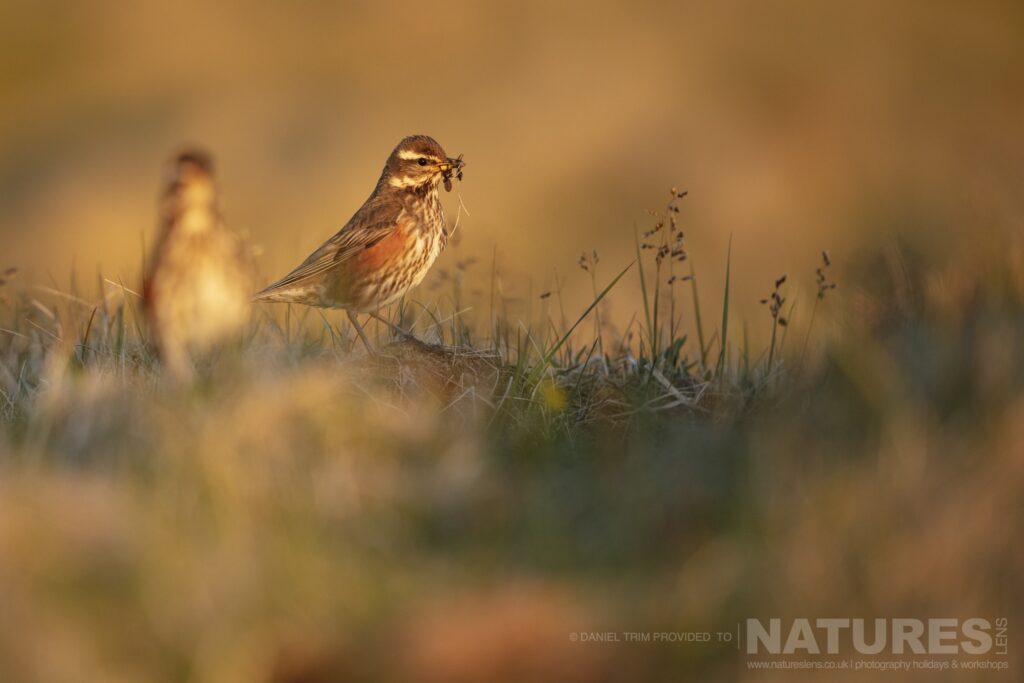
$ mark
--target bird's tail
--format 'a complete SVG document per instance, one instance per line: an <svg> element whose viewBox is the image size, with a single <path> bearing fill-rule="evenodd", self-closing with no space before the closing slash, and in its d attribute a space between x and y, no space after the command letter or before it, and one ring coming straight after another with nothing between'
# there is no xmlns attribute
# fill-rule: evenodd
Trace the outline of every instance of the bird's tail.
<svg viewBox="0 0 1024 683"><path fill-rule="evenodd" d="M312 304L313 295L308 288L290 287L282 287L279 283L275 283L253 295L252 301L255 303L289 303Z"/></svg>

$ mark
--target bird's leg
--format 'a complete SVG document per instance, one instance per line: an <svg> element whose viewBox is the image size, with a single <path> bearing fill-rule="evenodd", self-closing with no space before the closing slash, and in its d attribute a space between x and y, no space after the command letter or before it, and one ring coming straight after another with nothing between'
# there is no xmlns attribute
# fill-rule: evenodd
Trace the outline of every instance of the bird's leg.
<svg viewBox="0 0 1024 683"><path fill-rule="evenodd" d="M369 315L379 321L383 323L399 335L408 338L414 338L413 334L394 324L389 321L382 316L375 312L370 312Z"/></svg>
<svg viewBox="0 0 1024 683"><path fill-rule="evenodd" d="M378 354L371 344L357 318L356 314L350 310L346 310L347 315L367 350L372 355Z"/></svg>

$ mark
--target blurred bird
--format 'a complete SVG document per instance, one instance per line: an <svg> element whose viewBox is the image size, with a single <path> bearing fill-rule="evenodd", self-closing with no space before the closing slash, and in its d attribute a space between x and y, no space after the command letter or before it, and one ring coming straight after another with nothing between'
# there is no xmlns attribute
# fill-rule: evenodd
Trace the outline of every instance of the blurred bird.
<svg viewBox="0 0 1024 683"><path fill-rule="evenodd" d="M249 260L242 239L225 226L219 210L211 157L202 150L186 150L172 160L160 207L159 235L147 269L144 285L144 305L150 332L162 360L171 374L179 378L191 377L193 356L207 351L240 329L248 317L253 279Z"/></svg>
<svg viewBox="0 0 1024 683"><path fill-rule="evenodd" d="M318 307L344 309L368 351L374 351L355 314L365 313L382 320L375 311L399 298L420 283L437 257L446 246L448 234L438 192L441 182L450 192L452 176L462 179L463 158L450 159L438 142L428 136L417 135L404 138L392 152L370 197L341 229L288 275L256 294L255 301L305 304Z"/></svg>

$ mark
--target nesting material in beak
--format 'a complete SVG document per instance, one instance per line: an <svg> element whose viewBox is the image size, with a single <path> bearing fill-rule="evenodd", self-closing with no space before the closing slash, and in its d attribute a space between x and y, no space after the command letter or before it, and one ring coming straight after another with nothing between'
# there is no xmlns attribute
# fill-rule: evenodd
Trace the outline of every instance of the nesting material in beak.
<svg viewBox="0 0 1024 683"><path fill-rule="evenodd" d="M460 181L464 178L462 169L465 164L462 153L457 158L453 159L449 158L447 163L442 163L440 167L443 174L444 184L445 190L450 192L452 188L451 180L453 176Z"/></svg>

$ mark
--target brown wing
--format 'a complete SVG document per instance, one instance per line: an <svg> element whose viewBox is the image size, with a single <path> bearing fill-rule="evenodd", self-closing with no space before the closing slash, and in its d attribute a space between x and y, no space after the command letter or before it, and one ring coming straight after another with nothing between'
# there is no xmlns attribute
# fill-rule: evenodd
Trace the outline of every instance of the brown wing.
<svg viewBox="0 0 1024 683"><path fill-rule="evenodd" d="M399 203L379 201L372 197L352 218L343 228L309 256L303 263L283 278L256 294L256 300L281 289L300 286L350 259L354 255L374 245L395 231L403 207Z"/></svg>

